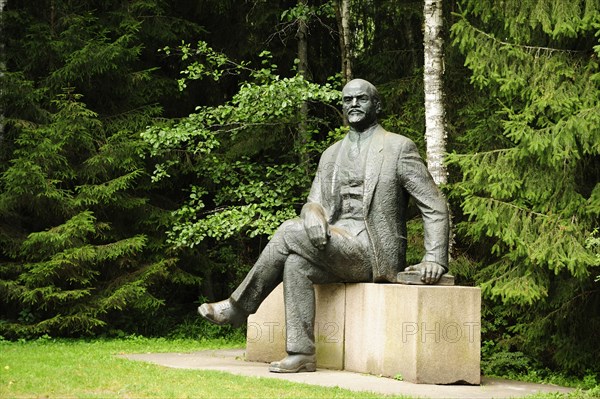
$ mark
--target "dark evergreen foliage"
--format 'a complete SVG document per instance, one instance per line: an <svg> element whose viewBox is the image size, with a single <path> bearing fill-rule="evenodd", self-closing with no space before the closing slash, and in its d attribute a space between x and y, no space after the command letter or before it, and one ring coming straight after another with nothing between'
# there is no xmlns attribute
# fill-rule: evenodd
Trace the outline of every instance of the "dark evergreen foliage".
<svg viewBox="0 0 600 399"><path fill-rule="evenodd" d="M197 278L179 269L176 257L169 256L162 234L171 219L159 187L151 187L148 166L142 156L146 147L138 135L161 111L158 101L161 97L177 98L176 83L163 74L155 73L157 58L155 50L145 55L145 46L155 46L182 35L184 27L197 31L193 24L174 21L161 24L163 9L154 1L92 3L51 1L38 4L10 4L3 21L9 39L6 48L7 70L2 99L7 124L3 139L2 167L0 178L0 295L4 304L0 334L9 337L42 335L79 335L124 328L136 332L136 327L114 318L115 314L132 311L143 320L166 301L156 287L169 281L187 284L198 283ZM159 26L147 23L150 18L164 29L153 31Z"/></svg>
<svg viewBox="0 0 600 399"><path fill-rule="evenodd" d="M499 5L494 2L466 1L452 28L455 46L465 54L465 65L472 71L471 80L480 96L464 109L465 129L460 140L467 146L462 154L452 154L449 159L461 171L462 179L451 188L454 201L459 201L465 218L458 225L459 234L477 245L481 263L474 277L486 297L503 304L502 312L513 321L507 330L514 338L510 347L551 364L582 373L588 368L597 368L600 348L597 340L589 339L600 327L599 252L596 244L600 215L600 72L598 60L600 28L600 2L558 1L506 1Z"/></svg>

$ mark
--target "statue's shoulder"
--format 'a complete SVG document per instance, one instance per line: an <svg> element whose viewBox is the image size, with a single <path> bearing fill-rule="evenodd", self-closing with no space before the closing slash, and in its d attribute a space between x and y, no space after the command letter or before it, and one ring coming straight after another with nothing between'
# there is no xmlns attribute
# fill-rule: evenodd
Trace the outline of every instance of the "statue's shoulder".
<svg viewBox="0 0 600 399"><path fill-rule="evenodd" d="M379 132L383 135L385 142L386 146L384 148L388 148L392 147L399 148L416 147L415 143L409 138L403 135L397 133L391 132L387 130L382 127L381 126Z"/></svg>

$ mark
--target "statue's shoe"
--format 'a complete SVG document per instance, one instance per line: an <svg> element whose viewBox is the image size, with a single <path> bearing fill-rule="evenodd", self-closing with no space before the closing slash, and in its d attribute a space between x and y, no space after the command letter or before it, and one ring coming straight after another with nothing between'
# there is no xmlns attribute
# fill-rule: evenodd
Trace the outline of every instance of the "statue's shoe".
<svg viewBox="0 0 600 399"><path fill-rule="evenodd" d="M235 327L241 326L246 320L248 315L232 302L230 298L225 300L213 303L203 303L198 309L199 314L204 318L215 324L222 325L229 324Z"/></svg>
<svg viewBox="0 0 600 399"><path fill-rule="evenodd" d="M282 373L313 372L316 371L316 355L296 354L291 354L280 361L271 363L269 368L269 372Z"/></svg>

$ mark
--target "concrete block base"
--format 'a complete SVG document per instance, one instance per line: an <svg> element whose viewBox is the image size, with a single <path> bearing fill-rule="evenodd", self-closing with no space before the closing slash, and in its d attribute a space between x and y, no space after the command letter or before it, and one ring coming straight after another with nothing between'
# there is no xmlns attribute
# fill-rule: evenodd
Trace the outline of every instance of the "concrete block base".
<svg viewBox="0 0 600 399"><path fill-rule="evenodd" d="M316 286L316 307L315 334L317 350L317 366L321 368L339 369L403 379L408 382L432 384L480 384L480 320L481 294L479 288L455 286L419 286L409 285L360 283L356 284L333 284ZM285 356L285 327L283 290L281 284L263 303L256 314L249 316L246 355L247 360L267 362L279 360Z"/></svg>

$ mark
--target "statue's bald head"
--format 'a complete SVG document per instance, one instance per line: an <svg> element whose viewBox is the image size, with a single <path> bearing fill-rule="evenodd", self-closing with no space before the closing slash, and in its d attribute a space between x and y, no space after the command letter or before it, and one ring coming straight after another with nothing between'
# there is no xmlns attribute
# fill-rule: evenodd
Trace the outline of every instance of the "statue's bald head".
<svg viewBox="0 0 600 399"><path fill-rule="evenodd" d="M381 98L377 89L373 84L368 81L363 79L358 78L350 81L346 84L342 90L342 93L347 92L351 88L361 88L367 92L371 96L372 100L380 106L381 104Z"/></svg>

